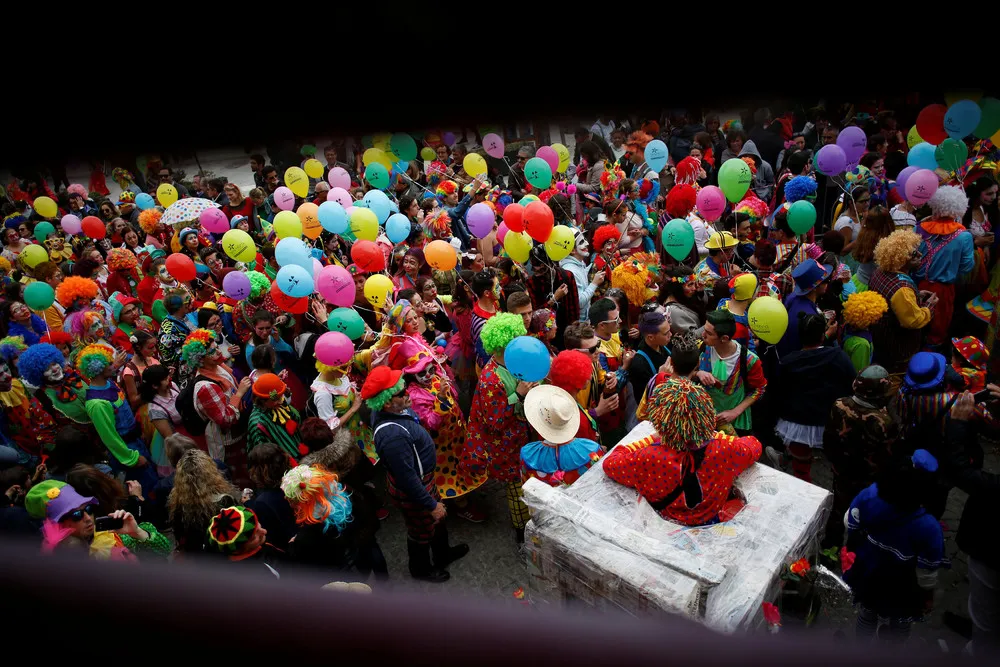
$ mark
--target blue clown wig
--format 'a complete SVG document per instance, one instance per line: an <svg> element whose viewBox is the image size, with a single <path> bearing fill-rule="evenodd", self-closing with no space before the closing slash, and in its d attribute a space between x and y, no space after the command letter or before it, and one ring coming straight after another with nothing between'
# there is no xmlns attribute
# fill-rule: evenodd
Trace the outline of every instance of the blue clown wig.
<svg viewBox="0 0 1000 667"><path fill-rule="evenodd" d="M818 186L816 181L808 176L796 176L788 181L785 185L785 197L787 202L792 203L806 198L816 192Z"/></svg>
<svg viewBox="0 0 1000 667"><path fill-rule="evenodd" d="M41 387L44 383L43 374L53 363L57 363L64 367L67 363L64 355L53 345L46 343L39 343L28 347L20 356L17 361L17 368L22 379L29 384L36 387Z"/></svg>

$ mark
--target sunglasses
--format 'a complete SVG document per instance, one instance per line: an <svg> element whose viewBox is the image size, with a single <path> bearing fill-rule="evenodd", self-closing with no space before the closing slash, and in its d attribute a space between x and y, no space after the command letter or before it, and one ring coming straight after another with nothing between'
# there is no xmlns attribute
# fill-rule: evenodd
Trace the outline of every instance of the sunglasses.
<svg viewBox="0 0 1000 667"><path fill-rule="evenodd" d="M166 180L170 179L170 175L168 174L160 174L159 176L160 180Z"/></svg>
<svg viewBox="0 0 1000 667"><path fill-rule="evenodd" d="M81 521L86 513L91 516L95 516L95 506L88 504L85 507L66 514L63 518L68 518L73 521Z"/></svg>
<svg viewBox="0 0 1000 667"><path fill-rule="evenodd" d="M589 348L577 348L577 351L589 354L594 354L599 348L601 343L598 343L593 346Z"/></svg>

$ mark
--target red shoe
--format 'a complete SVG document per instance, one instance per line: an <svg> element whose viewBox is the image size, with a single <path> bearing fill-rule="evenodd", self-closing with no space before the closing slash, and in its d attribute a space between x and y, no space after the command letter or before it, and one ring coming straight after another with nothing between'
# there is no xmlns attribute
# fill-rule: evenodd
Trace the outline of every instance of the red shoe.
<svg viewBox="0 0 1000 667"><path fill-rule="evenodd" d="M465 507L458 509L455 514L459 517L473 523L483 523L487 518L486 513L471 503L467 503Z"/></svg>
<svg viewBox="0 0 1000 667"><path fill-rule="evenodd" d="M386 508L382 507L377 509L375 513L378 520L382 521L389 517L389 512Z"/></svg>

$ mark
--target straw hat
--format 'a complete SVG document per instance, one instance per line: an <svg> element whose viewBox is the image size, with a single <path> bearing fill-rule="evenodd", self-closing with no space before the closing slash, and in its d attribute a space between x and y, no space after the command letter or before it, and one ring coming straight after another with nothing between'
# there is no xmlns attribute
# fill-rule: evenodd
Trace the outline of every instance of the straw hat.
<svg viewBox="0 0 1000 667"><path fill-rule="evenodd" d="M580 425L579 407L575 399L566 390L550 385L540 385L531 389L525 397L524 406L526 419L544 440L556 444L562 444L570 441L575 437Z"/></svg>

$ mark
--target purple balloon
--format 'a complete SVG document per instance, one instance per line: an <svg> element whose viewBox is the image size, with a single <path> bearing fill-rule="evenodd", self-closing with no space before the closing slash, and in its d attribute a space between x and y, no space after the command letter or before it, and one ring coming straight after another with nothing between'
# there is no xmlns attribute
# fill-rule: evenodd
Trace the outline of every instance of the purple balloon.
<svg viewBox="0 0 1000 667"><path fill-rule="evenodd" d="M851 126L844 129L838 136L836 143L844 152L849 163L852 162L857 163L862 155L866 152L867 146L867 138L863 130L856 126Z"/></svg>
<svg viewBox="0 0 1000 667"><path fill-rule="evenodd" d="M486 203L476 203L468 211L466 219L470 232L476 237L481 239L484 238L492 231L495 220L495 216L492 209Z"/></svg>
<svg viewBox="0 0 1000 667"><path fill-rule="evenodd" d="M901 192L905 193L905 187L907 180L921 168L914 166L907 166L898 173L896 180L896 187L900 189Z"/></svg>
<svg viewBox="0 0 1000 667"><path fill-rule="evenodd" d="M825 175L830 176L838 175L845 170L847 163L847 157L843 149L836 145L825 145L817 153L815 157L815 164L817 171Z"/></svg>
<svg viewBox="0 0 1000 667"><path fill-rule="evenodd" d="M550 167L553 174L557 173L559 164L559 157L556 151L550 146L544 146L538 149L535 156L544 160Z"/></svg>
<svg viewBox="0 0 1000 667"><path fill-rule="evenodd" d="M442 137L444 144L449 147L453 146L455 142L456 138L453 132L445 132Z"/></svg>
<svg viewBox="0 0 1000 667"><path fill-rule="evenodd" d="M251 284L247 275L240 271L231 271L223 278L223 289L227 296L235 300L240 301L248 297L251 292Z"/></svg>

